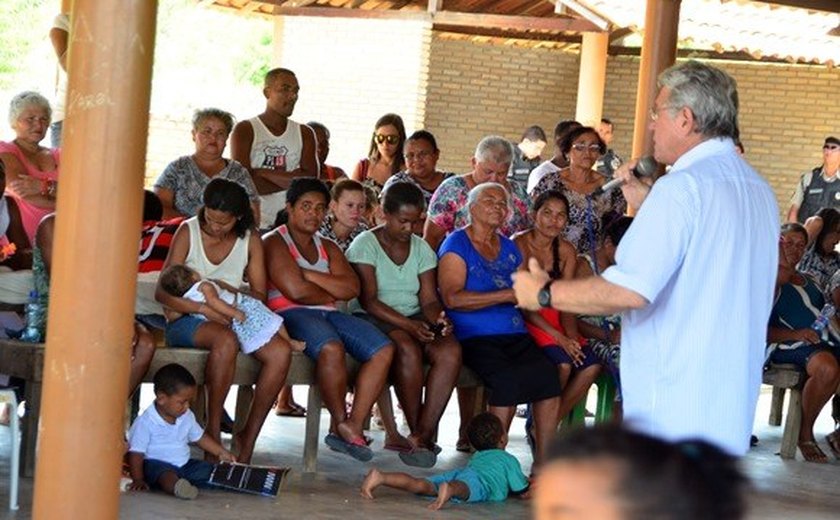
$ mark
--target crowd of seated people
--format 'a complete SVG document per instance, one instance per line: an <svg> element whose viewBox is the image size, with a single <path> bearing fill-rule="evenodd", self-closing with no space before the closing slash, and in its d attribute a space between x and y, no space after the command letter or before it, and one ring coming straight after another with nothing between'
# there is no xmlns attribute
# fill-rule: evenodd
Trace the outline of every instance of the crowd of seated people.
<svg viewBox="0 0 840 520"><path fill-rule="evenodd" d="M239 148L273 129L252 118L244 129L224 110L210 108L195 111L192 134L196 150L171 162L153 184L162 212L147 219L140 260L155 250L154 272L180 264L232 291L263 302L282 319L290 337L303 342L303 352L315 362L317 383L332 421L324 442L333 450L365 462L373 457L370 439L363 430L365 419L389 382L393 384L409 430L403 437L392 421L386 425L385 449L395 450L407 465L433 467L441 448L435 442L438 425L463 365L473 370L490 391L486 407L508 431L517 405L531 403L534 469L544 461L556 429L605 368L619 381L620 320L553 312L524 312L517 308L510 275L535 261L555 279L595 276L614 263L617 245L632 222L620 189L594 196L607 179L593 168L607 148L595 129L566 121L556 129L557 155L545 165L529 194L521 183L508 182L514 151L506 138L488 135L477 144L470 172L459 175L437 169L440 150L433 134L421 129L408 135L400 116L388 113L376 122L368 156L359 162L348 179L340 168L326 165L330 131L317 122L303 140L316 142L318 178L296 175L283 185L283 217L265 228L266 206L260 202L278 186L253 157L244 163L223 157L229 137L239 129ZM824 462L827 458L814 439L813 422L840 383L840 338L833 323L821 337L809 327L826 301L838 304L840 257L834 249L840 239L840 211L825 207L814 222L782 228L778 294L768 331L768 362L796 364L807 374L799 446L806 461ZM14 97L9 115L17 138L0 146L0 181L5 181L5 195L0 202L0 225L5 243L15 243L18 252L0 258L9 269L35 269L35 285L47 295L60 152L40 146L50 122L50 103L33 91ZM233 379L236 356L243 346L231 326L236 319L214 306L168 292L158 284L154 296L163 309L166 344L207 350L207 435L220 442L225 400ZM233 438L233 451L241 462L250 461L261 428L287 377L293 345L278 334L251 353L262 365L245 428ZM132 350L131 393L143 378L155 351L148 329L138 321ZM473 393L459 392L461 423L457 449L470 450L466 430L476 408ZM361 363L350 403L344 402L347 383L346 354ZM831 434L828 447L840 458L840 435Z"/></svg>

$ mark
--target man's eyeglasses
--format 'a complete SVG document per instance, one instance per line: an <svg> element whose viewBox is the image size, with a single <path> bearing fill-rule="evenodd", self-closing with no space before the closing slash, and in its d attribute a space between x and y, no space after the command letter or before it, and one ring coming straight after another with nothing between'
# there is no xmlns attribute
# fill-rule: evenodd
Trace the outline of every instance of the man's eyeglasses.
<svg viewBox="0 0 840 520"><path fill-rule="evenodd" d="M601 153L601 145L597 143L593 143L588 145L584 143L576 143L571 146L574 150L580 152L587 151Z"/></svg>
<svg viewBox="0 0 840 520"><path fill-rule="evenodd" d="M658 120L660 112L667 109L671 108L670 106L666 105L665 105L658 108L651 108L649 112L649 116L651 121L655 122Z"/></svg>
<svg viewBox="0 0 840 520"><path fill-rule="evenodd" d="M823 150L828 150L833 151L840 150L840 145L832 144L826 144L823 146Z"/></svg>
<svg viewBox="0 0 840 520"><path fill-rule="evenodd" d="M379 134L375 133L373 137L375 141L379 144L381 144L387 141L388 144L397 144L401 138L397 135L389 135Z"/></svg>

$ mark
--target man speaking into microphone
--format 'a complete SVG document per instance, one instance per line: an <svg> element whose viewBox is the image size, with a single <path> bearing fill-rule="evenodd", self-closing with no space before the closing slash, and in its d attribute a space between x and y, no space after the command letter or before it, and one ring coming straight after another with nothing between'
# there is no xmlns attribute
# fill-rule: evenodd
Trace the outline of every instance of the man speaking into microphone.
<svg viewBox="0 0 840 520"><path fill-rule="evenodd" d="M616 265L589 279L552 282L532 259L529 270L515 274L514 289L520 306L529 309L551 306L564 311L593 315L623 312L620 367L625 419L630 427L671 441L697 437L716 444L735 456L747 451L761 379L768 320L771 309L778 256L779 212L772 189L736 152L734 141L738 136L738 96L734 79L722 71L694 60L665 70L659 77L659 91L650 114L656 161L673 167L651 187L631 173L636 162L630 162L615 172L629 206L639 211L617 250Z"/></svg>

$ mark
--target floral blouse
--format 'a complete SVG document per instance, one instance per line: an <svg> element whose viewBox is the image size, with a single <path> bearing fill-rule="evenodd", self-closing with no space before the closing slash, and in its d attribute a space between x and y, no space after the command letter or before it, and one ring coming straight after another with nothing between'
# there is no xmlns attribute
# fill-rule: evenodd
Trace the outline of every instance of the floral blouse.
<svg viewBox="0 0 840 520"><path fill-rule="evenodd" d="M557 190L561 192L567 197L570 206L567 224L564 233L565 238L572 243L579 254L590 254L600 241L603 235L603 229L609 222L623 215L626 211L627 205L621 190L615 189L601 196L591 197L572 190L566 187L560 176L560 172L552 172L543 177L533 190L532 196L535 201L542 193L551 190ZM589 199L591 199L592 212L591 219L594 237L594 244L590 243L587 220L589 216Z"/></svg>
<svg viewBox="0 0 840 520"><path fill-rule="evenodd" d="M432 197L429 206L427 219L440 227L448 234L469 224L469 211L467 205L467 197L470 190L464 177L460 175L449 178L442 182ZM507 223L500 228L499 232L507 237L516 233L530 228L532 224L529 213L531 202L523 186L515 183L510 184L512 198L513 210Z"/></svg>
<svg viewBox="0 0 840 520"><path fill-rule="evenodd" d="M812 246L805 253L797 266L797 270L812 277L819 288L827 298L830 298L830 282L833 276L840 268L840 256L837 252L833 251L828 255L824 256L817 253L816 248Z"/></svg>

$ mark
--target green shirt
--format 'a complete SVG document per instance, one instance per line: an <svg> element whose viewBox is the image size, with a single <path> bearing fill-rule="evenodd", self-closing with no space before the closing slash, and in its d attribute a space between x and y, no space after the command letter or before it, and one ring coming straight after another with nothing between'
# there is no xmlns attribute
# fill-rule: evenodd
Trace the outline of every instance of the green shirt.
<svg viewBox="0 0 840 520"><path fill-rule="evenodd" d="M487 489L488 501L501 501L506 499L511 491L515 493L521 492L527 488L529 484L517 459L512 455L501 449L491 449L476 452L467 465L478 473L480 479Z"/></svg>
<svg viewBox="0 0 840 520"><path fill-rule="evenodd" d="M375 269L378 299L404 316L411 316L420 312L419 296L420 284L419 275L437 266L437 257L429 245L420 237L412 234L409 254L403 265L396 265L383 249L372 230L358 234L346 252L346 257L350 263L371 265ZM356 312L362 309L355 299L350 305L351 312Z"/></svg>

